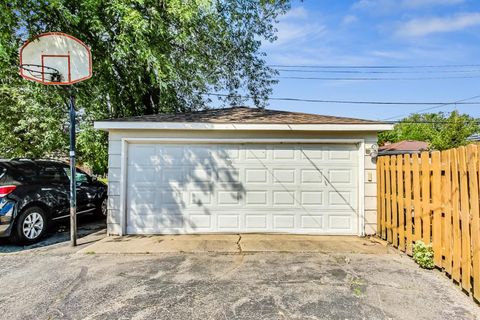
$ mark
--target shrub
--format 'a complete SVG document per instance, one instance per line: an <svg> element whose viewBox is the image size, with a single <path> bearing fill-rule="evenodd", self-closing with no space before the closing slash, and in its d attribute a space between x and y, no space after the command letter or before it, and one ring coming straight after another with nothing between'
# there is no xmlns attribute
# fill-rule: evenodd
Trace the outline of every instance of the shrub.
<svg viewBox="0 0 480 320"><path fill-rule="evenodd" d="M422 241L416 241L413 247L413 258L416 263L420 265L420 267L427 269L433 269L435 266L433 258L434 258L434 254L433 249L431 245L427 245Z"/></svg>

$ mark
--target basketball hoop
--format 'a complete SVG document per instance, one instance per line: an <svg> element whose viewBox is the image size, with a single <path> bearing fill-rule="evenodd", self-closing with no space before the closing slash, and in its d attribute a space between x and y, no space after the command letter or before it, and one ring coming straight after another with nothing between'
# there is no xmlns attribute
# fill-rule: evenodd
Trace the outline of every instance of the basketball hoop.
<svg viewBox="0 0 480 320"><path fill-rule="evenodd" d="M35 78L39 81L46 79L50 82L61 82L62 78L59 70L51 67L33 64L21 64L20 67L24 74L28 73L29 77Z"/></svg>
<svg viewBox="0 0 480 320"><path fill-rule="evenodd" d="M92 76L92 62L90 50L83 42L76 38L67 34L55 32L39 34L38 36L26 42L20 49L19 55L20 61L20 76L28 80L34 81L46 85L58 85L69 86L81 81L88 79ZM70 214L71 246L76 246L77 235L76 218L76 192L75 137L75 119L76 121L75 101L71 90L69 90L70 94L68 105L69 109L70 131Z"/></svg>

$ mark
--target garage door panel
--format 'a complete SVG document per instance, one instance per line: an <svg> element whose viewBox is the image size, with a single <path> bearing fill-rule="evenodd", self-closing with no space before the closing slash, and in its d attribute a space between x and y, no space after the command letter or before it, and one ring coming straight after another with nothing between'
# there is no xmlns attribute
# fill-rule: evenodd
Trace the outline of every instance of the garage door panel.
<svg viewBox="0 0 480 320"><path fill-rule="evenodd" d="M328 191L328 206L333 209L344 209L354 211L356 211L356 197L351 190L336 190L334 191Z"/></svg>
<svg viewBox="0 0 480 320"><path fill-rule="evenodd" d="M285 191L281 190L283 191L273 191L273 206L294 206L295 204L295 197L296 199L295 191Z"/></svg>
<svg viewBox="0 0 480 320"><path fill-rule="evenodd" d="M300 197L302 205L311 207L314 206L323 206L324 202L324 192L322 191L301 191L301 197Z"/></svg>
<svg viewBox="0 0 480 320"><path fill-rule="evenodd" d="M254 168L250 168L245 170L245 184L265 184L269 183L269 175L267 170L266 169L258 168L252 169Z"/></svg>
<svg viewBox="0 0 480 320"><path fill-rule="evenodd" d="M240 206L243 198L242 192L234 191L218 191L217 196L217 203L219 207L226 206Z"/></svg>
<svg viewBox="0 0 480 320"><path fill-rule="evenodd" d="M245 199L245 203L247 207L252 206L267 206L269 203L268 198L268 192L263 190L247 190L246 193Z"/></svg>
<svg viewBox="0 0 480 320"><path fill-rule="evenodd" d="M129 145L128 159L127 228L128 233L249 232L288 232L292 233L345 234L357 232L358 149L353 145L265 145L233 144L207 145L169 145L156 144L148 145Z"/></svg>
<svg viewBox="0 0 480 320"><path fill-rule="evenodd" d="M324 216L319 214L317 215L313 214L305 215L305 214L300 216L300 227L301 229L305 229L320 230L324 228Z"/></svg>
<svg viewBox="0 0 480 320"><path fill-rule="evenodd" d="M246 214L245 217L245 230L258 231L263 231L267 230L267 215L253 214Z"/></svg>
<svg viewBox="0 0 480 320"><path fill-rule="evenodd" d="M217 225L219 230L226 231L237 231L241 229L240 220L240 215L236 214L228 214L230 215L224 214L219 214L217 217Z"/></svg>
<svg viewBox="0 0 480 320"><path fill-rule="evenodd" d="M352 229L353 228L352 223L352 216L348 215L329 215L328 218L328 228L334 230L341 230L348 231Z"/></svg>
<svg viewBox="0 0 480 320"><path fill-rule="evenodd" d="M294 160L296 159L297 151L295 147L289 146L275 146L273 147L272 160L275 161L289 161Z"/></svg>
<svg viewBox="0 0 480 320"><path fill-rule="evenodd" d="M273 175L273 179L272 179L274 184L293 184L298 183L296 170L294 169L274 168L271 172L272 177Z"/></svg>

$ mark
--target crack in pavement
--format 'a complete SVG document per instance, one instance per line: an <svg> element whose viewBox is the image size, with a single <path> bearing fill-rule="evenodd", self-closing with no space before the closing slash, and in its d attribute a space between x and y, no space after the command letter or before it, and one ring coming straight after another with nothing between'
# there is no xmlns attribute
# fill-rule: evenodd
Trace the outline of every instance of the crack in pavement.
<svg viewBox="0 0 480 320"><path fill-rule="evenodd" d="M243 254L243 251L240 243L242 238L241 234L238 234L239 238L236 243L239 250L239 253L242 254Z"/></svg>

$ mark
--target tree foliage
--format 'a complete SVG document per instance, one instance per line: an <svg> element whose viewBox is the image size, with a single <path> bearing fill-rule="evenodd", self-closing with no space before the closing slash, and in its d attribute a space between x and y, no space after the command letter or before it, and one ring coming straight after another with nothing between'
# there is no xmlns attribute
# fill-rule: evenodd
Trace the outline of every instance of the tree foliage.
<svg viewBox="0 0 480 320"><path fill-rule="evenodd" d="M381 145L388 141L391 142L396 142L404 140L416 140L428 142L431 148L439 150L443 150L464 145L468 143L467 138L474 133L478 133L480 130L477 120L466 114L459 114L456 110L448 114L441 112L437 113L419 114L414 114L404 119L394 126L394 130L379 134L379 144Z"/></svg>
<svg viewBox="0 0 480 320"><path fill-rule="evenodd" d="M264 107L276 72L265 65L264 54L260 50L261 41L272 41L276 39L274 26L277 17L290 8L287 0L85 0L80 1L58 0L12 0L0 3L0 118L0 134L10 138L0 141L0 157L23 156L39 157L56 153L66 154L66 133L62 129L66 122L65 94L62 90L24 81L18 77L18 49L24 41L40 33L56 31L68 33L85 42L92 49L94 77L75 86L77 105L84 110L79 141L79 159L95 167L98 173L105 170L106 156L106 135L91 130L92 122L97 119L169 112L179 112L204 108L211 102L207 93L213 91L225 92L228 96L221 101L225 104L241 104L240 92L247 91L256 106Z"/></svg>

